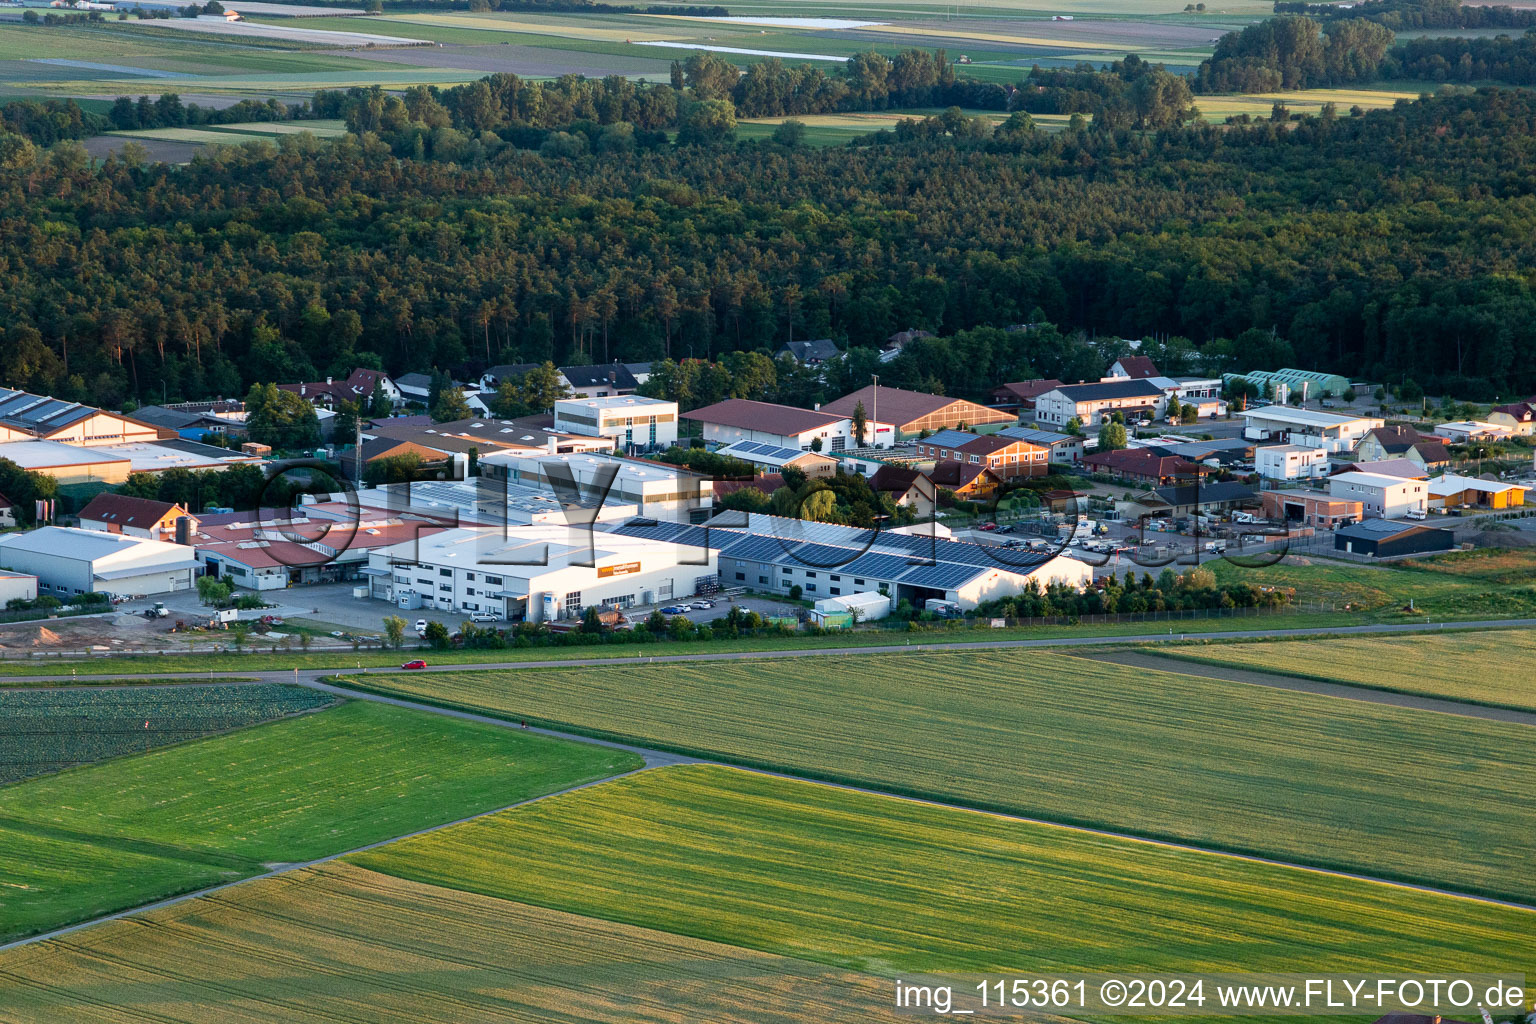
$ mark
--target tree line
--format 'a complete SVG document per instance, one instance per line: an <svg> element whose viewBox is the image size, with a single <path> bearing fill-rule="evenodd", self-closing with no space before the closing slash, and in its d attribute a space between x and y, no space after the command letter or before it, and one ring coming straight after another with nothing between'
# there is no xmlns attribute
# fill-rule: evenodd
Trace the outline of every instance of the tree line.
<svg viewBox="0 0 1536 1024"><path fill-rule="evenodd" d="M850 374L878 372L878 350L893 333L915 328L934 333L897 362L906 382L971 398L1001 381L1039 376L1094 379L1102 369L1096 337L1163 338L1201 372L1295 365L1485 397L1536 392L1536 288L1526 271L1536 253L1536 97L1522 91L1486 89L1407 103L1356 118L1315 117L1288 125L995 133L984 137L878 135L859 146L822 149L762 141L547 157L511 145L466 164L398 158L375 133L219 148L183 167L110 159L95 165L70 141L45 151L0 134L0 260L0 383L100 405L242 395L256 382L316 380L360 367L459 374L496 363L725 360L731 352L771 355L788 339L832 337L849 353ZM807 405L854 381L829 372L826 382L777 371L773 387Z"/></svg>

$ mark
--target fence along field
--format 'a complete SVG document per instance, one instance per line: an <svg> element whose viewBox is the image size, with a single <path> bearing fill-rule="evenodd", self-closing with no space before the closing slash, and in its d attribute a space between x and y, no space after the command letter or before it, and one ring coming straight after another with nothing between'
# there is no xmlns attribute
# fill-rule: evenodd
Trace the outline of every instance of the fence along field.
<svg viewBox="0 0 1536 1024"><path fill-rule="evenodd" d="M887 982L809 962L406 881L334 862L149 913L131 922L115 922L55 941L0 954L8 1021L20 1024L138 1024L151 1003L159 1018L222 1024L272 1024L277 1021L342 1022L406 1020L423 1024L514 1024L577 1019L604 1024L669 1024L681 1020L744 1024L797 1024L811 1020L886 1021Z"/></svg>
<svg viewBox="0 0 1536 1024"><path fill-rule="evenodd" d="M1215 855L1173 849L725 768L693 765L655 769L355 856L349 862L398 877L869 971L1109 970L1250 971L1319 969L1388 973L1434 963L1436 970L1523 970L1536 954L1536 912Z"/></svg>
<svg viewBox="0 0 1536 1024"><path fill-rule="evenodd" d="M267 684L246 686L101 688L0 692L0 785L93 762L224 732L323 707L334 702L332 697L304 687Z"/></svg>
<svg viewBox="0 0 1536 1024"><path fill-rule="evenodd" d="M638 767L639 757L602 748L547 739L513 730L363 702L351 702L330 710L0 787L0 862L6 865L4 899L0 901L0 942L225 881L260 874L275 864L300 862L344 851Z"/></svg>
<svg viewBox="0 0 1536 1024"><path fill-rule="evenodd" d="M1536 679L1529 667L1536 664L1536 630L1483 631L1387 637L1335 637L1311 640L1278 640L1259 643L1158 646L1154 653L1203 664L1257 670L1405 693L1449 697L1484 704L1536 711Z"/></svg>
<svg viewBox="0 0 1536 1024"><path fill-rule="evenodd" d="M357 681L372 689L658 745L710 757L976 806L1519 898L1536 898L1536 854L1528 842L1529 794L1536 786L1536 755L1526 727L1127 667L1038 651L983 651L459 673L369 675Z"/></svg>

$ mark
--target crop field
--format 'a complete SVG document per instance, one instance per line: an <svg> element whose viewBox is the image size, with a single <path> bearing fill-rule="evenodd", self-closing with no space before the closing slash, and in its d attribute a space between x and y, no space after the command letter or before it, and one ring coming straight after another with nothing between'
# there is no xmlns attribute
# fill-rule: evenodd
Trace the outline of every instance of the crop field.
<svg viewBox="0 0 1536 1024"><path fill-rule="evenodd" d="M1443 697L1536 711L1536 676L1527 668L1536 664L1536 630L1503 630L1436 635L1365 637L1339 637L1311 640L1280 640L1259 643L1159 646L1154 653L1208 664L1258 670L1400 692Z"/></svg>
<svg viewBox="0 0 1536 1024"><path fill-rule="evenodd" d="M16 783L0 790L0 862L6 863L7 896L0 904L0 939L44 930L218 882L260 873L270 864L301 862L439 824L636 767L640 759L605 749L550 740L513 730L354 701L336 709Z"/></svg>
<svg viewBox="0 0 1536 1024"><path fill-rule="evenodd" d="M680 766L653 770L347 858L356 865L402 878L876 973L1004 970L1046 964L1057 970L1273 971L1315 969L1380 973L1434 963L1437 970L1524 970L1536 956L1536 913L1240 859L1163 847L718 767Z"/></svg>
<svg viewBox="0 0 1536 1024"><path fill-rule="evenodd" d="M375 675L357 680L370 689L644 742L705 756L969 805L1522 898L1536 897L1536 853L1521 838L1530 825L1526 795L1536 784L1536 756L1524 727L1160 672L1035 651L989 651L521 671Z"/></svg>
<svg viewBox="0 0 1536 1024"><path fill-rule="evenodd" d="M334 862L146 914L133 922L116 922L58 941L0 953L7 1019L17 1024L137 1024L150 1003L160 1019L228 1024L409 1020L423 1024L533 1024L552 1020L668 1024L683 1020L744 1024L887 1020L888 983L793 957L738 948L399 879Z"/></svg>
<svg viewBox="0 0 1536 1024"><path fill-rule="evenodd" d="M1207 121L1222 122L1243 113L1256 118L1268 118L1276 101L1282 103L1291 113L1317 114L1325 104L1334 103L1339 116L1346 116L1355 105L1367 110L1390 107L1400 100L1415 100L1424 92L1435 92L1436 86L1427 84L1421 88L1405 88L1395 84L1393 88L1315 89L1284 92L1196 97L1196 106Z"/></svg>
<svg viewBox="0 0 1536 1024"><path fill-rule="evenodd" d="M0 693L0 785L89 763L240 728L332 704L329 696L307 688L279 685L232 685L209 687L145 687L118 689L61 689Z"/></svg>

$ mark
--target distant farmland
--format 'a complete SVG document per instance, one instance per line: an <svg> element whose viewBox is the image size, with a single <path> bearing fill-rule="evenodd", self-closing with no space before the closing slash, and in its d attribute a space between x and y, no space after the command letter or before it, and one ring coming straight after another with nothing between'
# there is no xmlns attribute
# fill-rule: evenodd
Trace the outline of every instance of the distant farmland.
<svg viewBox="0 0 1536 1024"><path fill-rule="evenodd" d="M1516 897L1536 898L1536 854L1523 839L1529 823L1527 794L1536 789L1536 756L1524 727L1125 667L1038 651L959 651L735 662L366 676L368 688L686 750L692 753L989 808Z"/></svg>
<svg viewBox="0 0 1536 1024"><path fill-rule="evenodd" d="M1421 969L1428 962L1445 971L1521 970L1536 958L1536 913L1212 855L1175 850L724 768L683 766L657 769L356 856L350 860L374 871L576 913L870 971L990 971L1048 964L1056 970L1281 971L1311 969L1381 972Z"/></svg>

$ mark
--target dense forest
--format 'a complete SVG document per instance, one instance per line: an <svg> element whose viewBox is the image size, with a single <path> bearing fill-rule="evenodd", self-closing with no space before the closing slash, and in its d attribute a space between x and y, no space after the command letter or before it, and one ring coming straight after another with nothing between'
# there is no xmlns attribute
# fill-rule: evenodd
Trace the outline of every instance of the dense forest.
<svg viewBox="0 0 1536 1024"><path fill-rule="evenodd" d="M131 155L93 167L75 142L44 151L13 135L0 136L0 377L4 383L100 403L244 394L253 381L310 379L372 364L397 372L525 361L589 362L770 352L789 338L836 337L864 367L890 333L916 327L938 334L925 377L974 398L996 381L1038 375L1092 376L1093 366L1072 334L1173 337L1193 371L1295 364L1483 396L1536 391L1536 301L1530 269L1536 232L1536 95L1487 89L1410 103L1356 118L1319 117L1288 125L1037 132L1016 119L998 130L922 131L877 135L861 146L819 149L779 142L734 142L728 130L696 144L536 153L506 140L516 123L468 134L463 162L401 159L377 133L220 149L186 167L143 164ZM1059 335L975 330L1034 322L1059 325ZM845 382L796 381L802 402Z"/></svg>

